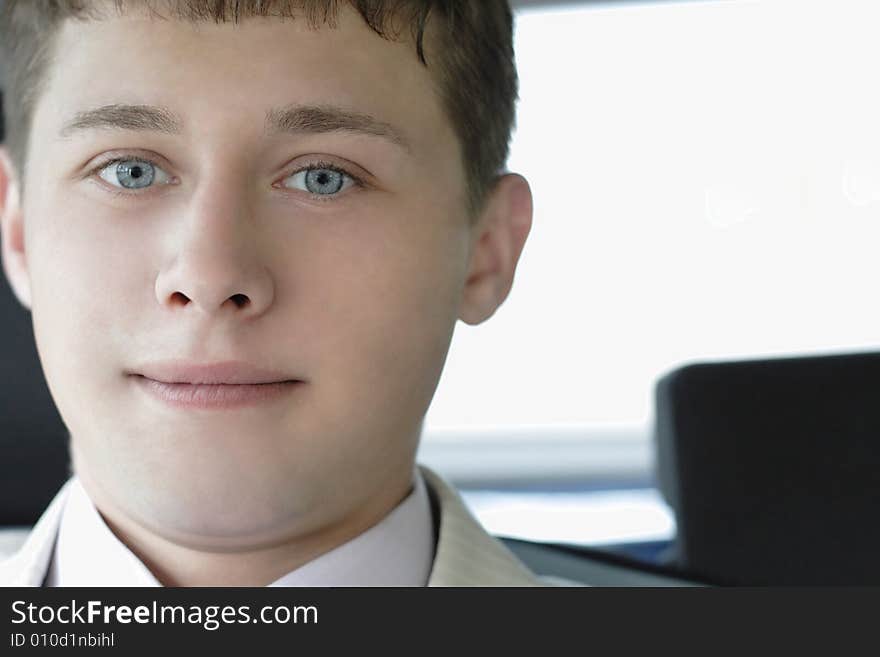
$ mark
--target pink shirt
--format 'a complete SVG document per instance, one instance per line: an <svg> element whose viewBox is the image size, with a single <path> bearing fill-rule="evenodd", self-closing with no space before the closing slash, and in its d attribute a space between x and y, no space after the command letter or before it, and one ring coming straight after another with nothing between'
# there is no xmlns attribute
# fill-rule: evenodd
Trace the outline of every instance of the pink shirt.
<svg viewBox="0 0 880 657"><path fill-rule="evenodd" d="M415 485L410 494L381 521L360 535L279 578L268 586L274 587L395 586L426 586L433 563L435 546L431 510L424 480L419 470L415 467L414 479ZM161 585L141 561L109 529L78 479L74 477L62 515L58 534L45 585L53 587L156 587Z"/></svg>

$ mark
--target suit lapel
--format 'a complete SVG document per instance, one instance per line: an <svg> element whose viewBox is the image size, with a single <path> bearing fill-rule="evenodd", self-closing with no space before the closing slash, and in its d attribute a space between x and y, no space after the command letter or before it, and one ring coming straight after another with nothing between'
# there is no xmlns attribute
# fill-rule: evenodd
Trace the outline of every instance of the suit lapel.
<svg viewBox="0 0 880 657"><path fill-rule="evenodd" d="M547 586L497 539L488 534L468 509L457 492L434 472L424 466L419 466L425 479L429 491L439 512L438 535L433 567L429 579L428 586L449 587L483 586L488 587L506 586L519 587Z"/></svg>

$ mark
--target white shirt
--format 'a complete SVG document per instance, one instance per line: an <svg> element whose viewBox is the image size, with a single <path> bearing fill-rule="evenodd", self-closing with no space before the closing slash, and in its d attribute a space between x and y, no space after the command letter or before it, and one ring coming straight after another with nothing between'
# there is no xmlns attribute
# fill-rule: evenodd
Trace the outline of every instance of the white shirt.
<svg viewBox="0 0 880 657"><path fill-rule="evenodd" d="M423 477L416 467L414 487L410 494L381 521L360 535L290 572L269 585L273 587L313 586L318 587L351 586L359 587L380 586L426 586L432 568L435 546L431 509ZM162 586L136 555L125 546L107 526L78 479L74 476L61 519L57 538L45 585L53 587L153 587Z"/></svg>

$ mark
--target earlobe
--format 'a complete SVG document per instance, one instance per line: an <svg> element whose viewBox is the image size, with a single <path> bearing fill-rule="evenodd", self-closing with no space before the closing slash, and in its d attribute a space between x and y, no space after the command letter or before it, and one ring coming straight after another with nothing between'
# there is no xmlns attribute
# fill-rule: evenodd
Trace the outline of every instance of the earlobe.
<svg viewBox="0 0 880 657"><path fill-rule="evenodd" d="M471 260L460 307L459 318L466 323L472 325L480 324L493 315L507 297L512 287L515 271L531 227L533 210L531 190L526 179L517 174L506 174L498 179L491 192L479 221L476 225L473 238L475 242L472 251Z"/></svg>
<svg viewBox="0 0 880 657"><path fill-rule="evenodd" d="M13 166L6 150L0 147L0 246L2 246L2 261L4 273L14 294L25 308L31 309L30 281L27 268L24 240L24 232L23 215L20 196L20 188Z"/></svg>

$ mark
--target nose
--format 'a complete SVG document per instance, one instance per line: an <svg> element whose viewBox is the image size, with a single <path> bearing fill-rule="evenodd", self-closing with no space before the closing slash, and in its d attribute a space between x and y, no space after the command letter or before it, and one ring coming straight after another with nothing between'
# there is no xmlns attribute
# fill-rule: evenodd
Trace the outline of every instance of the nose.
<svg viewBox="0 0 880 657"><path fill-rule="evenodd" d="M260 314L271 304L273 295L273 281L259 242L259 236L242 196L236 196L227 189L223 192L208 190L200 197L208 200L193 199L185 220L179 223L177 238L168 242L177 245L168 256L169 265L160 271L156 279L155 292L160 304L171 310L192 312L208 316L232 314L240 317Z"/></svg>

